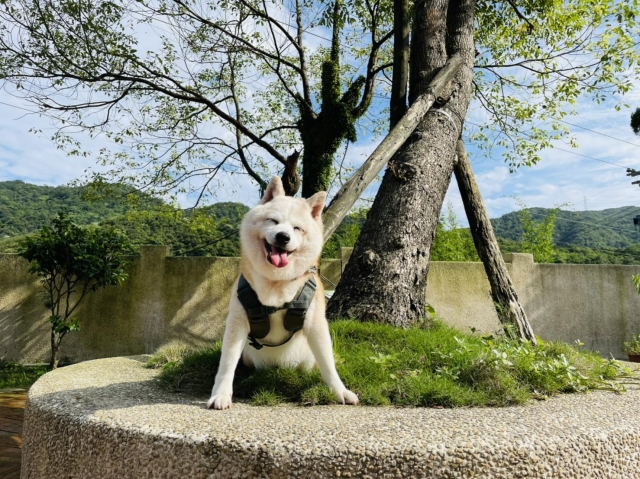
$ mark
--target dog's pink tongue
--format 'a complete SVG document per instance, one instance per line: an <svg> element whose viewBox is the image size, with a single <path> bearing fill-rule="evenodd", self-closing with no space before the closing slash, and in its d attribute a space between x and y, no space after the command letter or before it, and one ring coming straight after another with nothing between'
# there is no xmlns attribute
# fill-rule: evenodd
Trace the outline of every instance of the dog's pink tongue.
<svg viewBox="0 0 640 479"><path fill-rule="evenodd" d="M288 266L288 256L286 251L279 248L273 245L271 245L272 250L271 255L271 260L274 266L278 268L282 268Z"/></svg>

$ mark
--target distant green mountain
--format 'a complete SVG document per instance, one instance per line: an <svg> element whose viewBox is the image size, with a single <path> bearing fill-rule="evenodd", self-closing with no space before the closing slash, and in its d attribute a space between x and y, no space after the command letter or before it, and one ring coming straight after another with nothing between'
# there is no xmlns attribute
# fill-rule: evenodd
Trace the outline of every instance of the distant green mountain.
<svg viewBox="0 0 640 479"><path fill-rule="evenodd" d="M131 207L127 202L119 198L111 198L94 202L85 201L81 198L85 188L61 186L55 187L34 185L18 181L0 182L0 239L12 237L33 232L49 224L51 220L60 211L64 210L68 211L76 223L83 225L94 224L126 213ZM161 200L145 197L146 206L162 204ZM121 192L123 197L132 190L122 187Z"/></svg>
<svg viewBox="0 0 640 479"><path fill-rule="evenodd" d="M132 192L123 187L111 187L117 192L122 188L120 197L91 202L82 199L83 188L62 186L58 187L39 186L17 181L0 182L0 252L15 252L20 239L47 224L61 210L69 211L76 223L82 225L97 225L115 227L126 233L136 250L143 244L168 244L174 255L200 256L239 256L238 228L249 207L241 203L225 202L181 212L168 209L161 200L142 195L137 210L122 198ZM633 217L640 214L640 207L627 206L608 210L575 212L562 210L557 216L554 240L558 247L553 261L565 263L613 263L640 264L640 246L633 223ZM360 211L347 217L324 247L324 257L336 257L340 247L353 245L366 218L366 212ZM513 212L491 220L503 252L521 251L522 226L517 212ZM533 221L542 220L551 210L542 208L530 208Z"/></svg>
<svg viewBox="0 0 640 479"><path fill-rule="evenodd" d="M249 207L242 203L230 202L222 202L200 208L199 210L204 211L211 215L218 221L225 221L230 224L239 225L245 215L249 211Z"/></svg>
<svg viewBox="0 0 640 479"><path fill-rule="evenodd" d="M591 248L627 248L639 242L633 220L636 215L640 215L640 207L630 206L616 208L594 211L571 211L561 210L557 216L554 234L554 242L560 246L579 246ZM496 236L502 238L513 241L520 241L522 237L522 227L518 212L513 212L491 220ZM530 208L533 221L540 221L549 213L550 209L540 208Z"/></svg>
<svg viewBox="0 0 640 479"><path fill-rule="evenodd" d="M63 186L53 187L28 184L21 181L0 182L0 252L16 252L21 239L45 225L61 210L67 210L78 225L96 225L116 228L124 232L132 243L134 253L142 244L167 244L174 255L201 256L239 256L239 240L238 231L240 223L249 208L241 203L225 202L182 212L175 212L160 200L139 194L139 204L135 207L124 198L133 191L129 188L110 185L110 197L93 202L81 199L85 188Z"/></svg>

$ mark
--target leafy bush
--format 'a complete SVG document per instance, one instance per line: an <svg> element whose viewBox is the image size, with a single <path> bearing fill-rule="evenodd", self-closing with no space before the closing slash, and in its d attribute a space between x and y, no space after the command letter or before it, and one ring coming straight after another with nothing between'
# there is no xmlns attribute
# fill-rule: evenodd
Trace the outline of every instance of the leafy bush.
<svg viewBox="0 0 640 479"><path fill-rule="evenodd" d="M539 346L499 337L465 334L437 321L430 321L419 327L406 330L382 324L363 323L354 321L337 321L330 324L338 372L348 388L358 394L363 405L434 406L454 407L469 406L503 406L523 403L531 398L541 399L558 393L581 392L596 388L619 391L623 386L611 381L622 371L619 363L603 359L593 353L580 351L566 344L540 342ZM269 405L284 401L308 405L334 403L333 396L323 383L318 370L305 371L294 368L276 368L253 370L239 363L234 383L234 398ZM149 366L162 368L160 382L170 390L206 395L210 392L219 363L221 343L212 348L195 351L183 351L183 355L165 361L162 354L154 356Z"/></svg>
<svg viewBox="0 0 640 479"><path fill-rule="evenodd" d="M339 252L341 247L353 247L359 237L362 227L366 220L368 209L361 208L346 216L336 230L330 237L324 245L322 253L322 257L327 258L339 258Z"/></svg>
<svg viewBox="0 0 640 479"><path fill-rule="evenodd" d="M433 261L480 261L469 229L461 227L459 223L453 207L453 203L448 202L446 214L441 214L437 227L436 235L431 248L431 255L430 259Z"/></svg>
<svg viewBox="0 0 640 479"><path fill-rule="evenodd" d="M440 216L437 228L437 232L431 250L431 261L480 261L475 248L471 234L468 228L462 228L459 223L452 204L450 202L447 206L447 211ZM322 256L326 258L338 258L340 247L353 247L359 236L369 210L362 208L346 217L324 246Z"/></svg>
<svg viewBox="0 0 640 479"><path fill-rule="evenodd" d="M128 247L126 238L114 230L92 229L84 229L75 225L66 213L61 212L52 221L50 227L46 226L37 233L27 237L20 245L19 254L31 263L29 272L40 276L45 292L45 306L51 313L49 320L52 328L51 339L51 368L56 369L59 359L60 343L67 333L80 329L79 319L73 315L78 306L87 294L107 286L115 286L121 283L127 276L124 270L125 263L122 258L122 254Z"/></svg>
<svg viewBox="0 0 640 479"><path fill-rule="evenodd" d="M135 252L143 245L156 244L169 246L173 256L239 256L240 249L238 232L241 219L248 209L245 205L230 203L221 203L216 205L190 210L176 210L170 206L159 207L152 210L132 210L121 216L101 223L102 227L111 227L125 232Z"/></svg>
<svg viewBox="0 0 640 479"><path fill-rule="evenodd" d="M640 355L640 338L636 334L632 334L632 340L627 342L623 342L623 351L635 355Z"/></svg>

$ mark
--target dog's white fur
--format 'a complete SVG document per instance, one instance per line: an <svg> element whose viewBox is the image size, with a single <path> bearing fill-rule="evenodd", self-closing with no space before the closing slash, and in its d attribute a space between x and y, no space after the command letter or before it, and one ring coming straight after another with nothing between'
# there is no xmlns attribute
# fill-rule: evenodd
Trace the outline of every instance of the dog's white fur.
<svg viewBox="0 0 640 479"><path fill-rule="evenodd" d="M308 269L317 265L323 244L323 229L321 215L326 197L326 192L319 192L307 200L285 196L280 177L274 177L269 184L260 204L248 212L241 225L241 272L256 292L261 303L268 306L279 306L292 300L309 277ZM257 350L248 344L249 324L246 313L236 295L238 280L233 287L223 340L221 360L207 408L228 409L232 402L232 384L236 366L241 356L245 364L259 368L274 366L296 366L311 369L317 363L323 379L339 402L357 405L358 397L344 386L336 370L328 325L325 315L325 303L322 283L317 280L318 288L307 312L302 330L294 335L291 340L282 346ZM270 244L276 244L276 233L287 233L291 238L285 249L290 252L288 265L278 268L268 261L265 240ZM286 311L282 310L270 316L270 333L259 342L270 344L279 344L291 334L282 326Z"/></svg>

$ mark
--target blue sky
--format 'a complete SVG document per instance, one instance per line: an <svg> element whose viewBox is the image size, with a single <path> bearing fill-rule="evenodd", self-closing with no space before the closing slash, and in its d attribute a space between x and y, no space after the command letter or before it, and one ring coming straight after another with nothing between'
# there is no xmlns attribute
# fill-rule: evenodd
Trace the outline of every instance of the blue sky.
<svg viewBox="0 0 640 479"><path fill-rule="evenodd" d="M635 136L629 126L630 109L615 110L613 102L596 105L590 100L583 100L577 106L578 116L566 117L566 121L594 131L567 125L580 146L574 149L563 143L556 145L566 151L552 148L541 153L543 160L536 166L523 168L512 174L499 158L485 158L474 148L470 146L470 156L479 185L491 217L497 217L517 209L516 196L527 205L533 207L550 207L565 203L564 209L578 210L598 210L630 205L640 205L640 187L631 185L632 178L626 177L625 167L640 168L640 137ZM57 150L48 138L55 130L47 118L27 114L32 107L2 91L0 98L0 181L18 180L41 185L61 185L80 177L89 168L97 168L92 158L67 157L63 151ZM252 205L257 201L257 190L245 176L235 176L230 179L227 188L219 194L218 201L239 201ZM368 137L349 147L348 156L354 164L360 164L378 143ZM466 224L456 184L454 179L445 199L453 204L461 224ZM640 105L640 93L637 89L623 98L634 109ZM91 140L83 135L77 137L96 150L105 145L104 140ZM30 128L42 129L42 134L29 133Z"/></svg>
<svg viewBox="0 0 640 479"><path fill-rule="evenodd" d="M580 147L574 149L564 143L558 143L558 148L542 151L542 160L538 165L522 168L511 174L498 153L487 159L472 145L467 145L480 189L491 217L497 217L519 208L516 199L531 207L551 207L559 205L572 210L598 210L630 205L640 205L640 187L630 185L633 179L626 177L626 167L640 169L640 138L634 135L629 126L629 118L632 110L640 106L640 91L637 87L622 99L632 108L615 111L616 98L599 105L588 99L583 99L574 107L578 114L564 119L577 126L567 125ZM48 139L56 130L47 118L28 113L33 107L0 89L0 181L17 180L44 185L61 185L81 177L89 169L98 169L93 158L68 157ZM258 200L258 192L255 184L245 175L230 176L218 192L217 201L239 201L253 206ZM380 141L362 133L358 142L348 147L347 162L359 166ZM310 50L329 46L331 34L320 26L305 31L304 42ZM156 33L151 27L137 24L136 29L142 50L153 50L159 45ZM467 224L454 179L444 201L453 205L461 224ZM102 136L92 140L87 135L79 134L76 138L82 142L84 148L96 152L103 147L113 147ZM276 10L274 14L286 25L290 12ZM482 116L472 106L470 116L476 123ZM364 193L371 198L375 193L375 185ZM184 196L179 198L184 206L189 206L189 198ZM39 134L29 133L30 129L42 130Z"/></svg>

